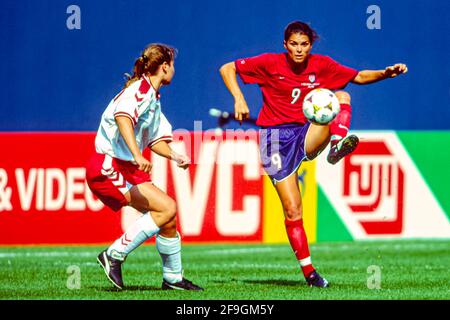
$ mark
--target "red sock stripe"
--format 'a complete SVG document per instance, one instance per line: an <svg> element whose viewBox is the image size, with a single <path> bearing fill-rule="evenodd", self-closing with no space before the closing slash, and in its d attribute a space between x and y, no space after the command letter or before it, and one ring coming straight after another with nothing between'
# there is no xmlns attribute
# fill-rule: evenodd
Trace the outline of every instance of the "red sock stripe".
<svg viewBox="0 0 450 320"><path fill-rule="evenodd" d="M121 239L122 246L123 245L128 245L131 241L131 240L126 238L127 234L125 233Z"/></svg>

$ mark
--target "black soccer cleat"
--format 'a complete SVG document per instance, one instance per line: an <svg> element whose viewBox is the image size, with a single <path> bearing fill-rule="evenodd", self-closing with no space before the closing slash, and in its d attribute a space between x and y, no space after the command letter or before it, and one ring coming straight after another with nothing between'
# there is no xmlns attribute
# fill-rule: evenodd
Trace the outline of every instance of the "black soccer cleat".
<svg viewBox="0 0 450 320"><path fill-rule="evenodd" d="M325 288L329 287L329 283L326 279L322 277L315 271L313 271L306 279L307 285L310 287L316 287Z"/></svg>
<svg viewBox="0 0 450 320"><path fill-rule="evenodd" d="M331 147L329 153L327 157L328 162L334 165L335 164L344 157L349 154L355 150L359 142L359 138L355 135L350 135L340 141L335 145Z"/></svg>
<svg viewBox="0 0 450 320"><path fill-rule="evenodd" d="M163 280L162 285L162 290L188 290L199 291L203 291L204 289L194 284L190 281L183 277L182 281L177 282L172 284L168 282L165 280Z"/></svg>
<svg viewBox="0 0 450 320"><path fill-rule="evenodd" d="M122 290L124 287L121 268L123 261L108 256L106 249L98 255L97 260L100 265L103 269L107 277L112 284L117 288Z"/></svg>

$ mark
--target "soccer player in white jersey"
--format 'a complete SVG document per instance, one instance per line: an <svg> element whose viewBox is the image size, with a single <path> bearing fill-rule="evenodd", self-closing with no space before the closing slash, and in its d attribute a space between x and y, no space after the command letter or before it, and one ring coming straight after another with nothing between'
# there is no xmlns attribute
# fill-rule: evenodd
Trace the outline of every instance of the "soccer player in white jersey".
<svg viewBox="0 0 450 320"><path fill-rule="evenodd" d="M178 167L185 169L190 165L190 160L187 156L178 154L170 148L169 143L172 139L172 127L161 111L160 96L159 91L162 86L170 84L175 72L174 65L175 49L162 44L150 44L135 62L134 73L127 82L124 89L112 100L102 115L95 141L96 151L87 164L86 179L91 190L103 203L116 212L128 204L142 213L141 217L118 239L108 248L99 254L98 261L103 268L109 280L119 289L124 289L121 267L127 256L140 245L152 236L156 235L156 247L162 258L163 270L162 289L193 290L204 290L183 277L182 269L180 236L176 229L176 202L151 182L149 174L153 165L141 154L147 146L157 154L177 162Z"/></svg>

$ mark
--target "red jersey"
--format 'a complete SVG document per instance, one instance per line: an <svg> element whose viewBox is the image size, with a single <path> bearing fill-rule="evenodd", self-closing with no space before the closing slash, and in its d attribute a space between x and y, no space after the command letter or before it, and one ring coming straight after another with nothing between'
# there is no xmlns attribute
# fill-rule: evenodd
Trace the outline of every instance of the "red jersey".
<svg viewBox="0 0 450 320"><path fill-rule="evenodd" d="M263 95L263 105L258 116L257 125L262 126L270 126L289 123L298 123L303 124L307 122L302 110L302 106L304 98L310 91L316 88L324 88L332 90L337 90L343 88L356 77L358 71L354 69L341 65L333 60L329 57L315 54L309 56L307 62L307 67L300 73L296 75L289 65L287 53L281 53L277 54L269 53L249 58L239 59L235 61L236 70L244 83L251 84L259 84Z"/></svg>

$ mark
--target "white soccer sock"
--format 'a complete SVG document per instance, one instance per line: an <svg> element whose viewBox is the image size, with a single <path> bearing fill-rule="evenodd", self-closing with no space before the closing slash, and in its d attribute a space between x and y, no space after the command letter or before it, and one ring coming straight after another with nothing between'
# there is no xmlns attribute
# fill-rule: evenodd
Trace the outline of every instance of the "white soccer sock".
<svg viewBox="0 0 450 320"><path fill-rule="evenodd" d="M332 135L330 139L331 142L336 142L341 140L344 138L340 135L335 135L337 134L333 135Z"/></svg>
<svg viewBox="0 0 450 320"><path fill-rule="evenodd" d="M107 254L113 258L121 260L125 260L126 256L140 245L146 240L156 234L160 229L155 223L150 213L146 213L141 217L118 239L107 249Z"/></svg>
<svg viewBox="0 0 450 320"><path fill-rule="evenodd" d="M157 234L156 241L156 247L162 259L163 269L163 279L170 283L174 283L178 282L182 280L182 273L181 250L181 243L180 236L177 231L177 236L174 238L168 238L158 235Z"/></svg>

